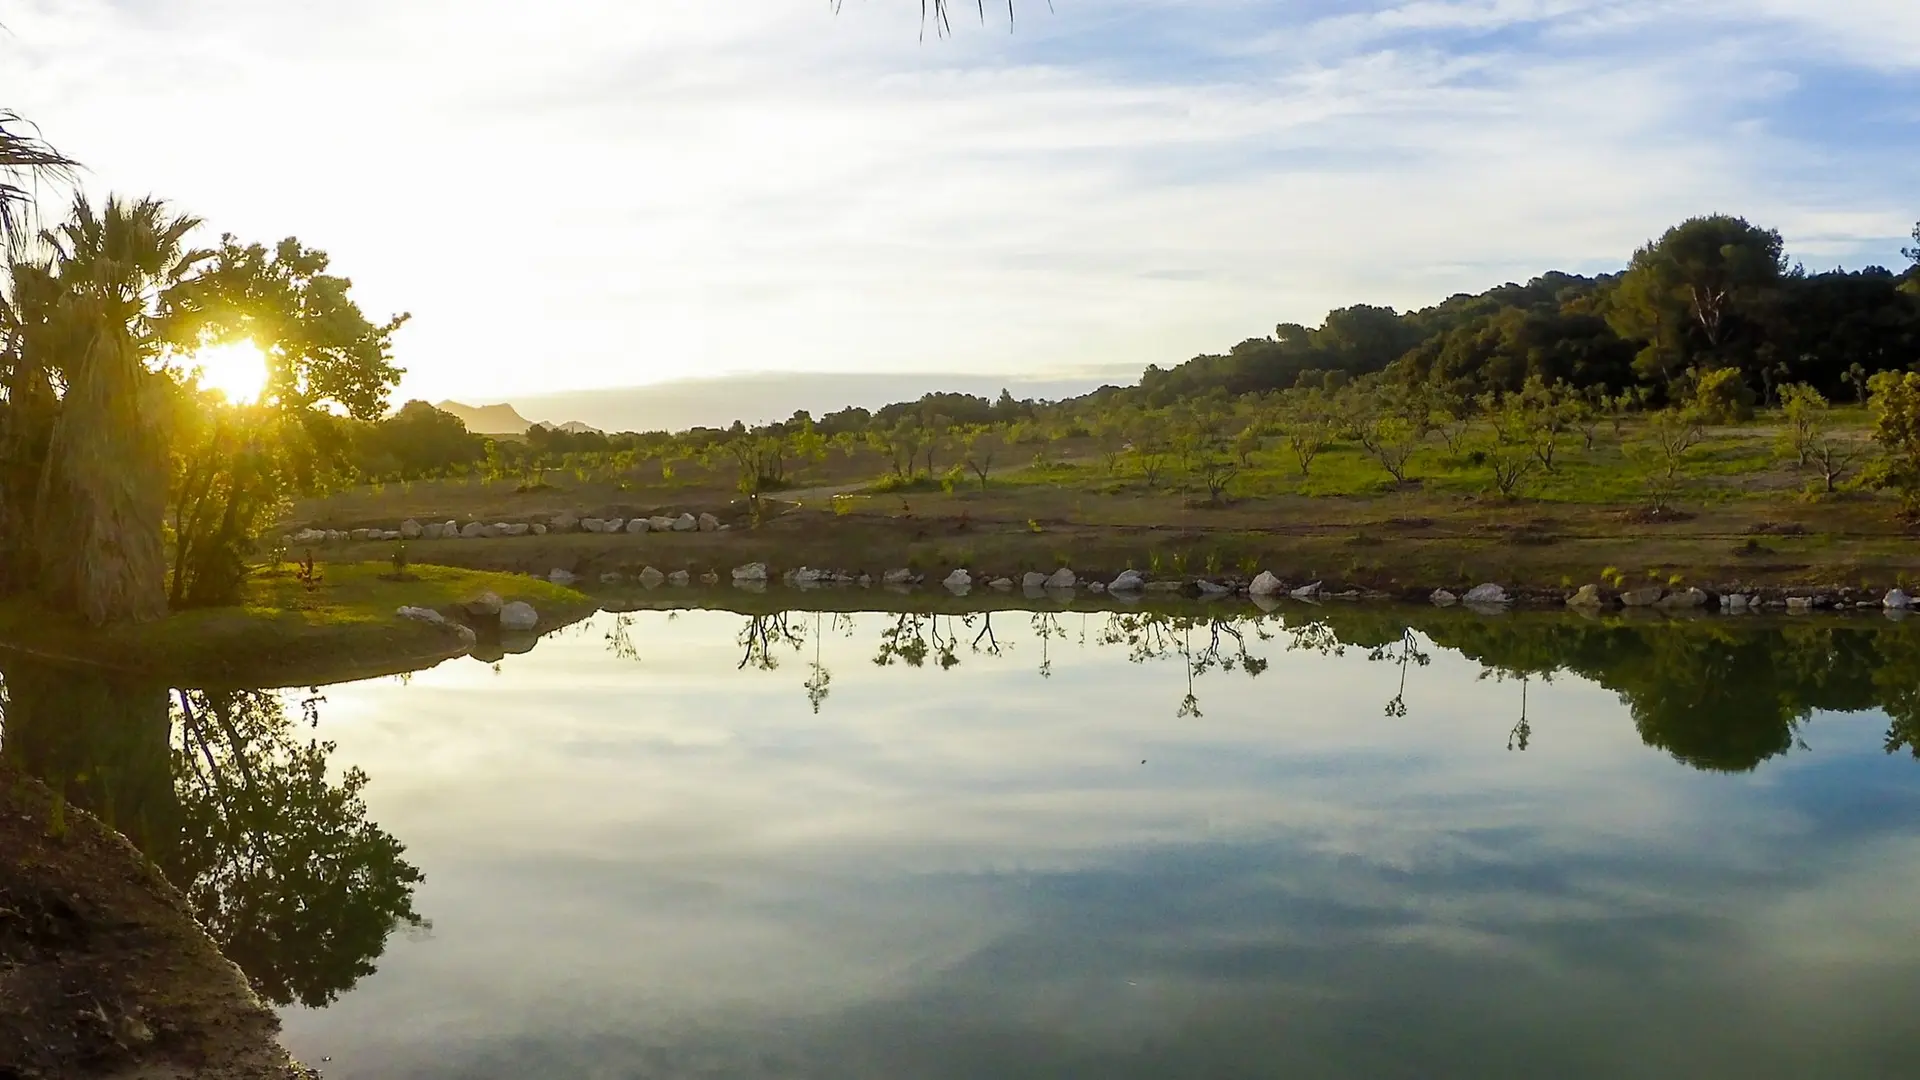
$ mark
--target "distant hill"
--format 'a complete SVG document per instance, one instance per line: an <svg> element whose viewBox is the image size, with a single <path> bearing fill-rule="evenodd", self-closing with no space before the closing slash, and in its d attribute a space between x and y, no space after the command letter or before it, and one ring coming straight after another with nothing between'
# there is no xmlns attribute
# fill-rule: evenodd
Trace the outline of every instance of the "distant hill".
<svg viewBox="0 0 1920 1080"><path fill-rule="evenodd" d="M1129 366L1105 366L1051 377L1028 377L950 373L765 373L678 380L642 386L612 387L520 397L516 404L535 417L568 416L602 431L682 430L695 425L723 427L738 419L751 425L786 419L798 408L818 416L851 404L873 409L896 401L913 400L930 391L963 392L993 398L1005 387L1017 398L1059 399L1086 393L1105 383L1130 385L1139 379L1139 369Z"/></svg>
<svg viewBox="0 0 1920 1080"><path fill-rule="evenodd" d="M557 425L557 430L573 434L605 434L605 432L579 421L570 421Z"/></svg>
<svg viewBox="0 0 1920 1080"><path fill-rule="evenodd" d="M510 404L504 403L475 407L448 400L437 404L435 408L459 417L471 433L492 435L523 435L532 424Z"/></svg>

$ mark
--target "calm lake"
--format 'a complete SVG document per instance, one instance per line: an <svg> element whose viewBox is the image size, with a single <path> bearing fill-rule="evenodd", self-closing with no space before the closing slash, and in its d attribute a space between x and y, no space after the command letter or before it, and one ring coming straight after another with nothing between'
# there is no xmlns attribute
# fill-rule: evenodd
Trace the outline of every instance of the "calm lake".
<svg viewBox="0 0 1920 1080"><path fill-rule="evenodd" d="M720 1077L911 1078L1084 1077L1920 1077L1920 619L1615 621L1291 605L1269 614L1009 610L977 613L650 611L600 615L491 662L463 659L412 675L303 691L218 691L137 687L0 657L7 692L1 749L135 838L190 896L214 935L283 1014L288 1049L330 1078Z"/></svg>

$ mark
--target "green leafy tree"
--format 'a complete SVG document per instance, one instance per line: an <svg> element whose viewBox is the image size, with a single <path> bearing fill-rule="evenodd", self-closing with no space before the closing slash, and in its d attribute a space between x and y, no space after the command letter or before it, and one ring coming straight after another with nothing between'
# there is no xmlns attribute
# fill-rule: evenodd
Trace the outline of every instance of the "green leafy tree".
<svg viewBox="0 0 1920 1080"><path fill-rule="evenodd" d="M1910 518L1920 518L1920 372L1883 372L1873 378L1869 405L1874 419L1873 438L1885 456L1877 464L1871 478L1877 485L1896 491L1901 497L1905 514Z"/></svg>

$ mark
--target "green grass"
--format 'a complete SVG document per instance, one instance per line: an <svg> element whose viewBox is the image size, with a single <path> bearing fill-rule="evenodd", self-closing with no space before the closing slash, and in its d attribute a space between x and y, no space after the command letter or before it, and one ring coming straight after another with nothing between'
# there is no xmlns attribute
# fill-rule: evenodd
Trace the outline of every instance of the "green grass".
<svg viewBox="0 0 1920 1080"><path fill-rule="evenodd" d="M593 604L583 594L522 575L426 565L409 567L409 580L387 580L391 567L380 563L329 563L320 565L320 579L311 590L288 568L261 571L251 578L239 606L182 611L157 622L95 629L72 617L50 614L29 599L19 598L0 604L0 646L50 658L95 664L174 685L302 686L403 671L464 650L464 644L453 631L395 617L401 605L445 609L486 591L533 604L541 613L543 626L561 624L592 611Z"/></svg>

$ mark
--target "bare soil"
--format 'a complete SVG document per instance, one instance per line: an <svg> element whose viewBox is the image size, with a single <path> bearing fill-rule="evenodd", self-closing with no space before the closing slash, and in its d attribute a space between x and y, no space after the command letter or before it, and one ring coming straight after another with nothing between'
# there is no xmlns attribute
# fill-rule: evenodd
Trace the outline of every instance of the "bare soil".
<svg viewBox="0 0 1920 1080"><path fill-rule="evenodd" d="M86 813L59 803L47 788L0 765L0 1080L303 1080L314 1075L297 1066L277 1043L278 1018L251 993L240 971L223 957L189 914L184 900L129 842Z"/></svg>

